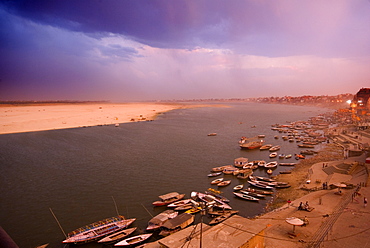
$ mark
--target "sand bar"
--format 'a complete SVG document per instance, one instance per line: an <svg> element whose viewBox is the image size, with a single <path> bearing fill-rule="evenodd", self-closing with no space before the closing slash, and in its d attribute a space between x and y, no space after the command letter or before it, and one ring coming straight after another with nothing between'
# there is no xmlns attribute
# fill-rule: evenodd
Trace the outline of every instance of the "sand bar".
<svg viewBox="0 0 370 248"><path fill-rule="evenodd" d="M145 121L152 120L160 113L176 109L183 108L199 107L200 106L191 105L168 103L152 103L147 102L143 103L84 103L62 104L9 105L0 106L0 134L18 133L58 129L72 128L89 126L106 125L136 121Z"/></svg>

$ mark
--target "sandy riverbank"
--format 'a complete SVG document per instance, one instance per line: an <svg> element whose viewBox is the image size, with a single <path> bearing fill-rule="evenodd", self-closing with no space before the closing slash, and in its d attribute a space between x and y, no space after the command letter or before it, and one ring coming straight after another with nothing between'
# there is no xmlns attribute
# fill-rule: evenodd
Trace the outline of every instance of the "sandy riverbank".
<svg viewBox="0 0 370 248"><path fill-rule="evenodd" d="M60 129L89 126L106 125L136 121L144 121L153 120L158 114L172 110L183 108L204 107L207 105L176 104L174 103L152 103L146 102L144 103L95 103L51 104L17 105L0 105L0 134L16 133Z"/></svg>

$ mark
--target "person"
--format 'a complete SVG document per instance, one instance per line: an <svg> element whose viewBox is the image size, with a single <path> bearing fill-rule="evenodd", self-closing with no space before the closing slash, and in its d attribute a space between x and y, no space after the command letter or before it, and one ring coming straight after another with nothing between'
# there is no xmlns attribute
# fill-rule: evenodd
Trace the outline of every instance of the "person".
<svg viewBox="0 0 370 248"><path fill-rule="evenodd" d="M291 200L289 198L287 202L288 204L288 208L290 206L291 202Z"/></svg>
<svg viewBox="0 0 370 248"><path fill-rule="evenodd" d="M298 210L303 210L303 202L300 202L300 204L298 208Z"/></svg>
<svg viewBox="0 0 370 248"><path fill-rule="evenodd" d="M368 198L364 197L364 207L368 206L367 205L367 199Z"/></svg>
<svg viewBox="0 0 370 248"><path fill-rule="evenodd" d="M305 216L303 220L304 224L302 225L305 226L309 224L309 222L307 216Z"/></svg>

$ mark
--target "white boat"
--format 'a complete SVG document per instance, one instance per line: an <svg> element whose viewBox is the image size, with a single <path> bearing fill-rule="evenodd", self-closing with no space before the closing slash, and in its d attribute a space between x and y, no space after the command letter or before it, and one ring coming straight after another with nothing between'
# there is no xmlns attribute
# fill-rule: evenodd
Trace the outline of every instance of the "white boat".
<svg viewBox="0 0 370 248"><path fill-rule="evenodd" d="M273 168L277 167L278 163L277 161L272 161L267 163L263 166L266 168Z"/></svg>
<svg viewBox="0 0 370 248"><path fill-rule="evenodd" d="M149 220L148 225L146 229L148 231L154 230L160 228L166 221L175 217L178 215L178 212L177 212L173 210L165 210L152 218L152 219Z"/></svg>
<svg viewBox="0 0 370 248"><path fill-rule="evenodd" d="M124 229L118 232L116 232L98 241L98 243L111 243L120 240L129 235L133 233L137 228L138 227L132 227L134 228Z"/></svg>
<svg viewBox="0 0 370 248"><path fill-rule="evenodd" d="M285 166L294 166L298 163L291 162L293 163L281 163L278 165Z"/></svg>
<svg viewBox="0 0 370 248"><path fill-rule="evenodd" d="M243 189L244 185L243 184L239 184L239 185L234 186L233 190L235 191Z"/></svg>
<svg viewBox="0 0 370 248"><path fill-rule="evenodd" d="M265 184L259 182L253 181L248 181L248 183L256 187L266 189L273 189L273 187L271 186L269 186Z"/></svg>
<svg viewBox="0 0 370 248"><path fill-rule="evenodd" d="M239 193L234 192L234 195L245 200L254 201L259 201L259 199L255 197L245 194Z"/></svg>
<svg viewBox="0 0 370 248"><path fill-rule="evenodd" d="M222 174L222 172L213 172L215 173L211 173L206 176L210 177L214 177Z"/></svg>
<svg viewBox="0 0 370 248"><path fill-rule="evenodd" d="M279 158L282 159L286 158L285 157L285 154L279 154Z"/></svg>
<svg viewBox="0 0 370 248"><path fill-rule="evenodd" d="M223 178L218 178L211 181L212 186L213 185L214 185L218 184L224 180Z"/></svg>
<svg viewBox="0 0 370 248"><path fill-rule="evenodd" d="M285 159L288 159L292 157L292 154L289 154L285 156Z"/></svg>
<svg viewBox="0 0 370 248"><path fill-rule="evenodd" d="M191 193L192 197L195 196L196 196L201 200L207 203L211 204L215 207L217 207L223 209L228 210L232 209L232 207L226 203L218 199L214 196L212 195L199 192L193 192Z"/></svg>
<svg viewBox="0 0 370 248"><path fill-rule="evenodd" d="M266 161L262 160L258 162L258 166L260 167L264 167L264 166L266 163Z"/></svg>
<svg viewBox="0 0 370 248"><path fill-rule="evenodd" d="M182 200L179 201L175 202L174 202L168 205L166 206L170 208L175 208L180 206L183 205L187 204L192 202L192 199L186 199Z"/></svg>
<svg viewBox="0 0 370 248"><path fill-rule="evenodd" d="M278 153L277 155L277 152L273 152L269 154L270 159L271 158L273 158L277 157Z"/></svg>
<svg viewBox="0 0 370 248"><path fill-rule="evenodd" d="M115 244L114 246L128 246L138 244L146 240L152 236L152 233L148 233L150 234L143 234L128 238L121 241Z"/></svg>

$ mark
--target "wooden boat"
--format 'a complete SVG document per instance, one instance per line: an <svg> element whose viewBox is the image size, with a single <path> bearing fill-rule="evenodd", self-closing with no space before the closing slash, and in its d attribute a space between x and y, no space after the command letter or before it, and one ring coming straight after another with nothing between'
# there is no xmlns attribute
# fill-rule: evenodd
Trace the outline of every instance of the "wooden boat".
<svg viewBox="0 0 370 248"><path fill-rule="evenodd" d="M248 181L248 183L256 187L266 189L273 189L273 187L259 182L260 181Z"/></svg>
<svg viewBox="0 0 370 248"><path fill-rule="evenodd" d="M199 192L191 192L192 196L196 196L197 197L201 200L207 203L212 203L214 207L216 207L227 210L231 210L232 208L231 206L224 202L218 199L214 196L212 195Z"/></svg>
<svg viewBox="0 0 370 248"><path fill-rule="evenodd" d="M236 176L240 173L240 169L237 168L237 169L233 171L233 175Z"/></svg>
<svg viewBox="0 0 370 248"><path fill-rule="evenodd" d="M230 202L230 200L224 196L221 195L222 192L220 191L214 190L212 191L205 191L205 193L211 195L215 197L219 200L226 203ZM221 193L216 193L216 192L220 192Z"/></svg>
<svg viewBox="0 0 370 248"><path fill-rule="evenodd" d="M247 179L249 176L253 174L253 170L251 169L242 169L244 170L240 170L238 175L237 176L238 179Z"/></svg>
<svg viewBox="0 0 370 248"><path fill-rule="evenodd" d="M186 204L179 206L173 209L176 211L185 211L190 209L194 207L194 204L193 203L190 203Z"/></svg>
<svg viewBox="0 0 370 248"><path fill-rule="evenodd" d="M223 170L226 166L218 166L220 167L215 167L211 169L211 172L222 172Z"/></svg>
<svg viewBox="0 0 370 248"><path fill-rule="evenodd" d="M127 227L136 220L136 218L130 219L125 219L124 216L118 215L120 216L108 218L77 229L70 233L69 233L67 237L62 243L71 244L80 244L90 242L98 239L104 236L111 234Z"/></svg>
<svg viewBox="0 0 370 248"><path fill-rule="evenodd" d="M156 201L152 203L155 206L164 206L169 204L180 200L184 198L185 194L180 194L176 192L172 192L164 195L159 196L159 197L161 200L160 201Z"/></svg>
<svg viewBox="0 0 370 248"><path fill-rule="evenodd" d="M270 175L274 172L270 169L269 169L265 172Z"/></svg>
<svg viewBox="0 0 370 248"><path fill-rule="evenodd" d="M248 158L243 157L239 157L239 158L234 159L234 166L239 167L239 168L244 166L244 165L248 163Z"/></svg>
<svg viewBox="0 0 370 248"><path fill-rule="evenodd" d="M265 138L265 135L261 134L256 137L260 138Z"/></svg>
<svg viewBox="0 0 370 248"><path fill-rule="evenodd" d="M186 213L181 213L183 214L180 214L176 217L165 222L161 229L162 229L159 235L164 236L165 236L183 229L189 225L194 222L194 215Z"/></svg>
<svg viewBox="0 0 370 248"><path fill-rule="evenodd" d="M208 193L206 194L212 193L210 194L215 194L219 195L222 194L222 191L211 188L206 189L209 191L205 193Z"/></svg>
<svg viewBox="0 0 370 248"><path fill-rule="evenodd" d="M190 214L194 214L200 211L201 211L202 208L200 207L194 207L184 212Z"/></svg>
<svg viewBox="0 0 370 248"><path fill-rule="evenodd" d="M294 166L298 163L279 163L280 166Z"/></svg>
<svg viewBox="0 0 370 248"><path fill-rule="evenodd" d="M146 240L152 236L152 233L148 233L150 234L143 234L128 238L121 241L115 244L114 246L126 246L135 245L140 243Z"/></svg>
<svg viewBox="0 0 370 248"><path fill-rule="evenodd" d="M212 186L213 185L216 185L223 181L225 179L221 178L218 178L211 181Z"/></svg>
<svg viewBox="0 0 370 248"><path fill-rule="evenodd" d="M285 158L285 154L279 154L278 158L279 156L279 159L284 159Z"/></svg>
<svg viewBox="0 0 370 248"><path fill-rule="evenodd" d="M260 176L255 176L256 180L260 180L268 182L275 182L276 180L271 178Z"/></svg>
<svg viewBox="0 0 370 248"><path fill-rule="evenodd" d="M216 136L218 134L216 133L210 133L206 136Z"/></svg>
<svg viewBox="0 0 370 248"><path fill-rule="evenodd" d="M243 169L252 169L252 168L254 164L253 162L249 162L243 166Z"/></svg>
<svg viewBox="0 0 370 248"><path fill-rule="evenodd" d="M259 199L255 197L252 197L252 196L240 193L234 192L233 194L238 197L245 200L254 201L259 201Z"/></svg>
<svg viewBox="0 0 370 248"><path fill-rule="evenodd" d="M258 198L265 198L265 196L266 195L257 193L244 190L241 190L243 191L239 191L243 194L250 195L250 196Z"/></svg>
<svg viewBox="0 0 370 248"><path fill-rule="evenodd" d="M270 195L275 194L271 191L266 191L250 188L248 188L242 191L246 191L265 195Z"/></svg>
<svg viewBox="0 0 370 248"><path fill-rule="evenodd" d="M288 159L292 157L292 154L289 154L285 156L285 159Z"/></svg>
<svg viewBox="0 0 370 248"><path fill-rule="evenodd" d="M278 163L277 161L272 161L267 163L263 166L266 168L273 168L277 167Z"/></svg>
<svg viewBox="0 0 370 248"><path fill-rule="evenodd" d="M218 176L222 174L222 172L213 172L215 173L211 173L206 176L210 177L213 177Z"/></svg>
<svg viewBox="0 0 370 248"><path fill-rule="evenodd" d="M168 220L174 218L178 215L178 212L177 212L173 210L165 210L152 218L152 219L149 220L148 225L146 229L147 231L151 231L159 228Z"/></svg>
<svg viewBox="0 0 370 248"><path fill-rule="evenodd" d="M262 146L261 145L260 150L268 150L269 149L274 145L270 144L266 144Z"/></svg>
<svg viewBox="0 0 370 248"><path fill-rule="evenodd" d="M273 158L277 157L278 153L277 155L277 152L273 152L269 154L270 159L271 158Z"/></svg>
<svg viewBox="0 0 370 248"><path fill-rule="evenodd" d="M231 165L226 167L225 167L223 171L224 174L229 175L233 174L235 171L239 171L239 169Z"/></svg>
<svg viewBox="0 0 370 248"><path fill-rule="evenodd" d="M179 201L178 201L168 204L167 207L171 208L175 208L180 206L183 205L191 203L194 200L190 199L184 199Z"/></svg>
<svg viewBox="0 0 370 248"><path fill-rule="evenodd" d="M137 228L138 227L132 227L134 228L124 229L122 230L114 233L98 241L98 243L111 243L120 240L129 235L133 233Z"/></svg>
<svg viewBox="0 0 370 248"><path fill-rule="evenodd" d="M214 218L209 222L209 225L214 225L220 223L225 220L232 216L234 214L230 212L225 212L225 213Z"/></svg>
<svg viewBox="0 0 370 248"><path fill-rule="evenodd" d="M237 191L243 189L244 185L242 184L238 184L240 185L236 185L233 189L235 191Z"/></svg>
<svg viewBox="0 0 370 248"><path fill-rule="evenodd" d="M303 144L299 144L298 147L301 148L314 148L314 145Z"/></svg>
<svg viewBox="0 0 370 248"><path fill-rule="evenodd" d="M280 150L280 146L278 145L274 145L276 146L272 146L269 150L271 152L275 152L279 150Z"/></svg>
<svg viewBox="0 0 370 248"><path fill-rule="evenodd" d="M211 216L217 216L222 215L226 213L236 214L240 212L237 210L209 210L208 213Z"/></svg>
<svg viewBox="0 0 370 248"><path fill-rule="evenodd" d="M283 174L291 174L291 171L281 171L278 173Z"/></svg>
<svg viewBox="0 0 370 248"><path fill-rule="evenodd" d="M295 154L295 158L298 160L299 159L305 159L305 156L301 154Z"/></svg>
<svg viewBox="0 0 370 248"><path fill-rule="evenodd" d="M261 160L258 162L258 166L261 167L265 167L266 161L265 160Z"/></svg>
<svg viewBox="0 0 370 248"><path fill-rule="evenodd" d="M263 145L264 141L262 140L258 141L254 141L246 143L240 144L240 148L245 149L254 149L259 148Z"/></svg>
<svg viewBox="0 0 370 248"><path fill-rule="evenodd" d="M278 189L283 188L288 188L292 186L289 184L286 185L277 185L274 187Z"/></svg>
<svg viewBox="0 0 370 248"><path fill-rule="evenodd" d="M225 180L217 184L218 187L221 187L229 185L231 182L231 180Z"/></svg>

